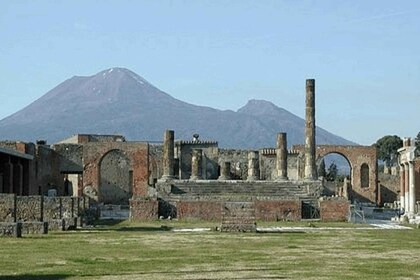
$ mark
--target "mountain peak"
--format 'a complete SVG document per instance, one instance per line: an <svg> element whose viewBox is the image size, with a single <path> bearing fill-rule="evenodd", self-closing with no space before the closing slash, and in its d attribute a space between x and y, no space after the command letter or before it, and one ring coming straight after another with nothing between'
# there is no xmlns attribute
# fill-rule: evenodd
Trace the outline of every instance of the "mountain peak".
<svg viewBox="0 0 420 280"><path fill-rule="evenodd" d="M239 109L238 108L238 113L241 113L255 116L262 115L273 115L278 113L278 112L283 110L271 102L264 100L263 100L252 99L248 101L246 105Z"/></svg>
<svg viewBox="0 0 420 280"><path fill-rule="evenodd" d="M102 71L93 76L96 78L103 79L110 79L114 80L114 79L118 80L126 78L135 80L137 82L143 85L150 85L150 83L142 77L138 75L134 72L126 68L118 67L114 67Z"/></svg>

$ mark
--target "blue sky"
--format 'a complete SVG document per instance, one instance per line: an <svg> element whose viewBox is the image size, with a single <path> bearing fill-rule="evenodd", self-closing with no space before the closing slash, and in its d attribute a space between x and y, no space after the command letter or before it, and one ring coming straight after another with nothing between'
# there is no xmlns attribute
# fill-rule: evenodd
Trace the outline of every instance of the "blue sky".
<svg viewBox="0 0 420 280"><path fill-rule="evenodd" d="M0 1L0 77L1 119L23 108L63 81L75 75L88 76L111 67L125 67L135 72L162 90L185 102L222 109L236 110L246 104L249 99L265 99L304 118L305 78L316 78L317 125L357 143L369 145L384 135L415 136L420 130L420 86L420 1L280 1L215 1L104 1L17 1Z"/></svg>

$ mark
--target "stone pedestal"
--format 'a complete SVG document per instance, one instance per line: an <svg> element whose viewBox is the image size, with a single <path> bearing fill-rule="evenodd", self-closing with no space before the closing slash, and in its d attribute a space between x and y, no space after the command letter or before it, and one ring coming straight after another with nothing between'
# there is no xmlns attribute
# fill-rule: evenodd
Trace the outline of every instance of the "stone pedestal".
<svg viewBox="0 0 420 280"><path fill-rule="evenodd" d="M259 180L259 159L258 152L254 151L252 151L248 153L248 175L247 179L248 181L252 181Z"/></svg>
<svg viewBox="0 0 420 280"><path fill-rule="evenodd" d="M193 149L192 152L192 160L191 167L192 167L190 180L197 180L202 179L201 165L202 159L202 149Z"/></svg>
<svg viewBox="0 0 420 280"><path fill-rule="evenodd" d="M220 175L218 179L219 180L230 180L231 178L230 174L231 164L230 162L222 162L220 168Z"/></svg>

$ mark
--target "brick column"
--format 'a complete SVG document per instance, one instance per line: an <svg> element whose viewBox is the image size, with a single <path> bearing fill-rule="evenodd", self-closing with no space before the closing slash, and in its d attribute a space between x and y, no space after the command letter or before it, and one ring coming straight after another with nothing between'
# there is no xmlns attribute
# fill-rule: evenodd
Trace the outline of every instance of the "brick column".
<svg viewBox="0 0 420 280"><path fill-rule="evenodd" d="M259 179L259 161L258 152L254 151L250 151L248 154L248 175L247 180L250 181L254 181Z"/></svg>
<svg viewBox="0 0 420 280"><path fill-rule="evenodd" d="M305 179L313 180L317 179L316 171L315 152L315 133L316 135L315 126L315 79L306 79L306 114L305 137Z"/></svg>
<svg viewBox="0 0 420 280"><path fill-rule="evenodd" d="M220 176L219 176L218 180L230 180L231 178L230 174L231 164L230 162L221 162Z"/></svg>
<svg viewBox="0 0 420 280"><path fill-rule="evenodd" d="M190 180L198 180L202 178L201 175L201 171L202 153L202 149L193 149L192 151L191 174Z"/></svg>
<svg viewBox="0 0 420 280"><path fill-rule="evenodd" d="M277 137L276 161L277 179L280 180L286 180L288 179L287 174L287 135L286 133L279 133L278 132Z"/></svg>
<svg viewBox="0 0 420 280"><path fill-rule="evenodd" d="M173 179L174 177L174 131L172 130L166 130L164 134L163 153L163 174L162 179Z"/></svg>
<svg viewBox="0 0 420 280"><path fill-rule="evenodd" d="M405 209L405 166L406 165L402 164L400 166L400 209Z"/></svg>

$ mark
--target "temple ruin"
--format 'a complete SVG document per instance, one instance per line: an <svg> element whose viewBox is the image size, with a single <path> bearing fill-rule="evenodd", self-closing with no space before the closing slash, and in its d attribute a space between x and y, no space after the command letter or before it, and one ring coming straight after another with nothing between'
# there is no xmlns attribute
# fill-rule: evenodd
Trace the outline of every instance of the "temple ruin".
<svg viewBox="0 0 420 280"><path fill-rule="evenodd" d="M0 145L0 198L12 195L19 197L70 197L83 199L72 201L73 205L96 205L119 205L129 210L130 218L136 220L166 218L216 220L232 221L229 215L241 216L238 209L254 213L253 219L270 221L285 220L318 219L327 221L347 220L350 201L355 200L373 203L383 201L378 190L376 147L357 146L315 145L315 80L309 78L306 82L306 104L305 145L294 145L291 150L287 150L287 133L279 132L276 136L276 147L256 150L219 149L217 141L201 140L196 133L191 140L176 140L176 132L171 130L163 132L163 143L126 141L122 135L100 135L80 134L52 145L39 141L35 144L31 143L2 141ZM331 153L338 153L346 158L351 168L351 177L345 191L341 193L341 197L325 198L323 191L323 180L317 176L317 165L322 157ZM407 142L401 150L401 207L411 214L418 210L414 206L420 190L418 183L420 164L414 160L412 147ZM5 202L0 202L0 217L7 216Z"/></svg>

